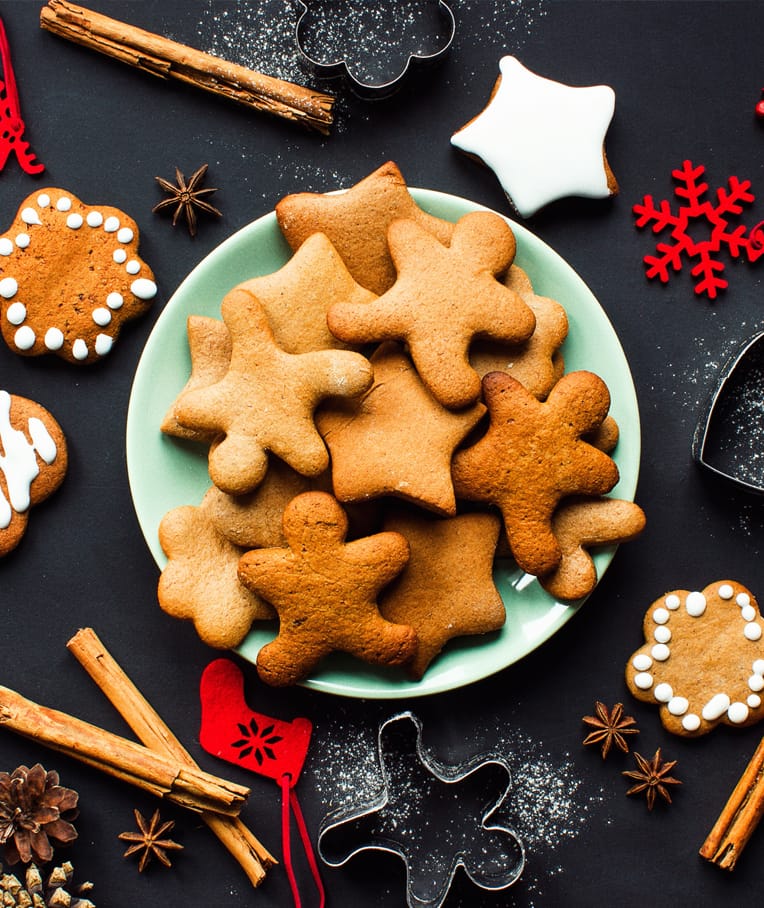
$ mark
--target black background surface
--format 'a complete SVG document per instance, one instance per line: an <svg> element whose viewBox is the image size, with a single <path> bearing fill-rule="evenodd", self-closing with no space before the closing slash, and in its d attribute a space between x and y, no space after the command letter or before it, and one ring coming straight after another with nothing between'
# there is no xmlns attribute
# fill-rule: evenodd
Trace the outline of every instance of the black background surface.
<svg viewBox="0 0 764 908"><path fill-rule="evenodd" d="M295 190L325 191L352 184L391 158L399 164L409 184L455 193L509 214L509 206L493 174L449 147L450 135L484 105L504 53L514 53L531 70L572 85L610 84L616 91L616 114L607 137L608 156L622 191L612 202L557 202L526 223L581 273L611 318L629 358L640 403L644 448L637 499L648 515L648 529L640 540L623 547L594 595L563 631L521 663L461 691L405 702L354 702L300 689L269 691L245 664L251 707L277 717L308 716L316 727L299 794L313 838L326 810L341 798L343 773L365 763L378 723L402 708L412 708L424 723L425 742L447 763L507 743L518 781L548 773L548 808L507 806L508 816L527 837L527 872L509 893L482 893L459 876L447 905L758 905L762 886L764 829L754 836L732 876L703 862L696 853L761 737L761 728L719 731L695 742L672 737L661 728L656 710L633 701L622 682L625 661L641 642L641 618L650 603L668 589L701 587L726 576L762 594L762 502L702 475L689 454L695 424L728 354L761 327L762 266L728 262L729 289L715 304L694 296L687 266L664 287L646 280L641 261L654 242L634 227L631 206L646 194L671 198L671 171L685 159L705 164L712 189L735 173L762 196L742 216L749 226L764 218L764 129L753 113L763 83L764 20L759 3L453 1L459 29L450 54L440 68L414 79L393 99L373 104L351 98L339 83L338 124L328 139L175 84L162 83L39 30L39 1L4 0L0 7L12 47L28 138L47 171L36 179L23 174L12 158L0 176L0 220L9 224L21 200L38 186L62 186L85 200L123 207L141 226L141 254L154 268L161 289L149 316L128 326L108 360L89 369L0 351L2 387L45 404L58 417L69 438L71 467L63 488L33 515L22 545L0 564L0 680L31 698L126 734L121 720L64 647L76 628L91 625L203 767L253 787L245 818L270 848L279 855L279 792L273 783L213 760L198 747L200 671L217 654L200 643L191 628L164 615L156 604L157 571L135 519L126 476L125 417L135 367L153 322L182 278L217 244ZM0 769L41 761L81 793L80 837L70 853L80 877L95 881L94 900L102 906L289 905L290 894L282 868L274 869L256 893L212 835L190 815L164 807L186 849L169 872L157 867L139 877L115 836L132 825L132 807L153 811L152 799L8 733L0 738ZM306 82L290 42L296 3L161 2L93 2L94 9L278 75ZM616 754L604 764L597 749L582 748L582 718L597 700L623 700L642 728L636 747L649 757L659 745L684 783L670 808L624 797L630 759ZM370 855L324 875L330 905L404 905L404 866L392 856ZM205 161L223 219L203 221L196 240L150 212L161 196L153 176L191 171ZM306 905L314 897L302 868Z"/></svg>

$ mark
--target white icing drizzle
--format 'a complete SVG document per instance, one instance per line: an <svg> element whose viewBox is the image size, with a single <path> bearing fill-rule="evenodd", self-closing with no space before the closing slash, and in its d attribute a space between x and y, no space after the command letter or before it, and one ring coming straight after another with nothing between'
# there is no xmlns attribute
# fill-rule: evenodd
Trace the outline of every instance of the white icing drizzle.
<svg viewBox="0 0 764 908"><path fill-rule="evenodd" d="M693 617L700 617L705 611L707 603L705 597L701 592L696 591L688 594L685 603L686 612Z"/></svg>
<svg viewBox="0 0 764 908"><path fill-rule="evenodd" d="M730 697L725 693L721 692L714 695L704 706L701 712L702 718L709 722L720 718L728 709L730 705Z"/></svg>

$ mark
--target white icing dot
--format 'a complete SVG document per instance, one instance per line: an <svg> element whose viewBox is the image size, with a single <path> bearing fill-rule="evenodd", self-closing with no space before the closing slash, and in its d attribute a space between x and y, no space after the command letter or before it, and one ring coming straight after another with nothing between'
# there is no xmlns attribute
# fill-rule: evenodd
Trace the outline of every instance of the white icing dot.
<svg viewBox="0 0 764 908"><path fill-rule="evenodd" d="M128 227L122 227L117 233L117 238L120 243L129 243L133 240L134 236L133 230Z"/></svg>
<svg viewBox="0 0 764 908"><path fill-rule="evenodd" d="M697 731L701 723L700 717L693 713L687 713L682 720L682 725L685 730L691 732Z"/></svg>
<svg viewBox="0 0 764 908"><path fill-rule="evenodd" d="M121 294L113 292L109 293L106 299L106 303L109 308L113 310L119 309L123 304L124 300Z"/></svg>
<svg viewBox="0 0 764 908"><path fill-rule="evenodd" d="M140 299L145 300L151 299L157 294L157 285L152 281L145 278L140 278L131 283L131 292Z"/></svg>
<svg viewBox="0 0 764 908"><path fill-rule="evenodd" d="M21 220L28 225L41 225L42 223L36 211L30 207L24 208L21 213Z"/></svg>
<svg viewBox="0 0 764 908"><path fill-rule="evenodd" d="M702 593L697 591L689 593L686 599L685 606L687 613L693 617L698 617L702 615L706 608L706 600Z"/></svg>
<svg viewBox="0 0 764 908"><path fill-rule="evenodd" d="M24 351L31 349L35 342L36 338L33 330L28 326L21 326L15 333L14 338L14 342L17 348Z"/></svg>
<svg viewBox="0 0 764 908"><path fill-rule="evenodd" d="M101 226L103 222L103 215L98 211L91 211L87 213L86 221L89 226L94 228Z"/></svg>
<svg viewBox="0 0 764 908"><path fill-rule="evenodd" d="M670 630L666 625L656 627L653 635L656 642L664 644L670 642L672 634Z"/></svg>
<svg viewBox="0 0 764 908"><path fill-rule="evenodd" d="M122 249L116 249L113 253L113 259L115 263L119 264L123 264L127 259L127 254L126 250Z"/></svg>
<svg viewBox="0 0 764 908"><path fill-rule="evenodd" d="M44 338L44 342L47 349L52 351L59 350L63 346L64 338L63 332L59 329L55 327L51 327L46 332Z"/></svg>
<svg viewBox="0 0 764 908"><path fill-rule="evenodd" d="M112 316L110 310L105 307L98 307L93 310L92 317L95 323L100 326L106 326L111 322Z"/></svg>
<svg viewBox="0 0 764 908"><path fill-rule="evenodd" d="M751 641L758 641L762 635L762 628L758 623L752 622L744 625L743 633L746 638Z"/></svg>
<svg viewBox="0 0 764 908"><path fill-rule="evenodd" d="M0 280L0 297L6 299L10 299L18 292L18 283L13 277L7 277Z"/></svg>
<svg viewBox="0 0 764 908"><path fill-rule="evenodd" d="M647 671L652 665L652 659L646 653L640 653L635 655L632 661L632 665L637 671L642 672Z"/></svg>
<svg viewBox="0 0 764 908"><path fill-rule="evenodd" d="M72 354L75 359L80 360L86 359L88 355L88 350L86 342L82 338L77 338L72 345Z"/></svg>
<svg viewBox="0 0 764 908"><path fill-rule="evenodd" d="M756 609L751 605L747 605L749 606L744 606L741 610L741 615L744 620L748 622L755 620L756 616Z"/></svg>
<svg viewBox="0 0 764 908"><path fill-rule="evenodd" d="M114 216L111 216L106 218L103 226L105 231L109 233L117 232L119 229L119 222L118 218Z"/></svg>
<svg viewBox="0 0 764 908"><path fill-rule="evenodd" d="M748 681L748 685L751 690L755 692L758 692L764 689L764 677L757 673L755 673L749 677Z"/></svg>
<svg viewBox="0 0 764 908"><path fill-rule="evenodd" d="M56 203L56 207L58 211L64 212L69 211L72 206L72 202L70 198L66 196L62 196Z"/></svg>
<svg viewBox="0 0 764 908"><path fill-rule="evenodd" d="M96 339L95 344L95 351L97 355L102 356L110 352L113 344L113 340L110 336L103 334L99 334Z"/></svg>
<svg viewBox="0 0 764 908"><path fill-rule="evenodd" d="M680 599L677 595L672 593L666 596L664 601L666 608L671 610L675 610L679 608L680 604Z"/></svg>
<svg viewBox="0 0 764 908"><path fill-rule="evenodd" d="M657 685L653 691L653 695L657 702L668 703L673 698L673 691L670 685L664 682Z"/></svg>
<svg viewBox="0 0 764 908"><path fill-rule="evenodd" d="M39 207L43 208L47 208L50 204L51 200L48 194L42 193L37 198L37 203Z"/></svg>
<svg viewBox="0 0 764 908"><path fill-rule="evenodd" d="M652 675L647 672L640 672L634 676L634 685L641 690L647 690L652 686L653 682Z"/></svg>
<svg viewBox="0 0 764 908"><path fill-rule="evenodd" d="M750 597L747 593L741 592L736 596L736 602L741 608L750 605L751 603Z"/></svg>
<svg viewBox="0 0 764 908"><path fill-rule="evenodd" d="M28 247L31 241L29 236L27 233L21 232L16 236L15 240L17 247L23 249Z"/></svg>
<svg viewBox="0 0 764 908"><path fill-rule="evenodd" d="M666 623L669 619L669 613L663 608L659 607L654 610L652 617L654 622L661 625Z"/></svg>
<svg viewBox="0 0 764 908"><path fill-rule="evenodd" d="M661 662L666 661L670 655L670 649L666 644L658 643L652 647L651 654L654 659Z"/></svg>
<svg viewBox="0 0 764 908"><path fill-rule="evenodd" d="M734 594L734 588L729 584L721 584L718 589L718 593L719 597L725 600L728 600L732 598Z"/></svg>
<svg viewBox="0 0 764 908"><path fill-rule="evenodd" d="M707 721L712 721L718 719L726 712L730 705L730 699L728 695L724 693L717 693L704 706L701 713L703 719Z"/></svg>
<svg viewBox="0 0 764 908"><path fill-rule="evenodd" d="M127 262L125 269L129 275L135 275L139 273L141 268L140 262L134 259Z"/></svg>
<svg viewBox="0 0 764 908"><path fill-rule="evenodd" d="M746 701L749 707L753 709L756 709L761 706L762 698L755 693L753 693L748 696Z"/></svg>
<svg viewBox="0 0 764 908"><path fill-rule="evenodd" d="M67 226L72 229L78 229L82 227L83 223L83 219L81 214L75 212L68 215L66 221Z"/></svg>
<svg viewBox="0 0 764 908"><path fill-rule="evenodd" d="M749 715L749 708L745 703L739 702L733 702L727 710L727 716L730 722L734 724L740 724L746 721Z"/></svg>
<svg viewBox="0 0 764 908"><path fill-rule="evenodd" d="M753 662L752 667L753 672L759 674L764 675L764 659L758 659Z"/></svg>
<svg viewBox="0 0 764 908"><path fill-rule="evenodd" d="M680 716L685 714L689 707L689 702L686 697L676 696L670 699L667 705L668 712L675 716Z"/></svg>
<svg viewBox="0 0 764 908"><path fill-rule="evenodd" d="M20 302L14 302L9 307L6 314L7 320L12 324L17 326L22 324L25 321L27 312L25 305Z"/></svg>
<svg viewBox="0 0 764 908"><path fill-rule="evenodd" d="M0 255L6 256L11 255L14 249L13 242L9 238L5 237L0 240Z"/></svg>

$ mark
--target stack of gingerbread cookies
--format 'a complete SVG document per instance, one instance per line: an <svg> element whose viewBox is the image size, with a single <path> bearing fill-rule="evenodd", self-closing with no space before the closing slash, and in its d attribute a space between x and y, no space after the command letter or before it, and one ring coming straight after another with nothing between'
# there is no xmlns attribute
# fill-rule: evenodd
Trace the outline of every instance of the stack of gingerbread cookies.
<svg viewBox="0 0 764 908"><path fill-rule="evenodd" d="M598 581L589 548L629 540L642 530L645 515L633 502L604 497L619 481L611 454L618 440L608 389L598 376L585 370L565 374L561 350L569 326L562 304L536 294L527 275L514 263L515 237L505 219L489 211L471 212L452 224L419 208L395 163L388 163L344 193L290 195L276 205L277 221L294 254L281 270L240 283L222 299L221 320L194 315L187 320L192 374L163 421L162 432L207 445L211 486L199 506L176 507L160 523L160 541L168 560L159 582L159 604L171 615L192 620L202 640L221 649L239 646L255 621L278 618L279 634L258 653L257 671L268 684L287 685L308 678L326 654L339 649L375 665L402 665L417 679L451 638L497 631L505 621L505 605L492 579L495 558L510 557L555 597L573 600L588 595Z"/></svg>

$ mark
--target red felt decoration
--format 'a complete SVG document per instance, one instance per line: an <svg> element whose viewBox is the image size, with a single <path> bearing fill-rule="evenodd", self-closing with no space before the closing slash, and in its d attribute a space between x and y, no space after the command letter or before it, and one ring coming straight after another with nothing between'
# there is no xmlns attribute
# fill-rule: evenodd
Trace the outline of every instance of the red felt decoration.
<svg viewBox="0 0 764 908"><path fill-rule="evenodd" d="M300 898L291 858L290 827L290 810L294 818L319 895L319 905L323 907L325 898L323 886L307 828L295 791L295 787L306 758L313 726L307 718L297 718L291 721L276 719L251 710L244 697L244 678L238 667L228 659L220 658L209 664L202 675L200 687L201 711L200 745L210 754L272 779L278 783L282 794L282 838L285 866L296 908L300 908Z"/></svg>
<svg viewBox="0 0 764 908"><path fill-rule="evenodd" d="M709 185L701 180L706 168L686 160L672 175L676 182L675 195L680 201L676 213L667 199L655 204L652 195L646 195L641 203L633 206L637 228L651 224L654 233L668 232L669 241L656 243L656 255L644 256L647 278L658 278L664 283L669 282L670 270L679 271L686 260L692 263L691 274L696 279L695 292L715 299L719 291L728 287L728 281L721 276L725 266L718 256L723 248L733 257L746 256L749 262L755 262L764 252L761 242L762 229L760 224L749 232L744 225L730 225L730 218L741 214L743 206L754 201L750 181L729 176L727 188L717 188L715 201L708 198Z"/></svg>
<svg viewBox="0 0 764 908"><path fill-rule="evenodd" d="M23 139L25 125L21 117L19 97L11 58L9 45L2 19L0 19L0 60L4 82L0 80L0 171L4 168L10 154L14 152L21 167L27 174L38 174L44 170L44 165L36 160L36 156L31 152L29 143Z"/></svg>

